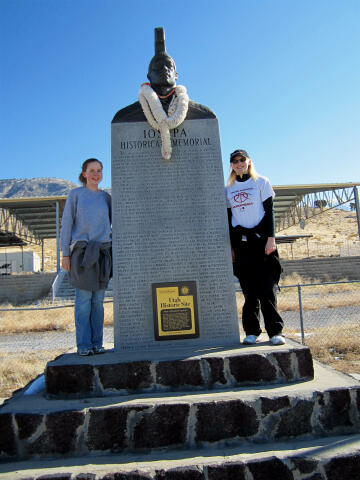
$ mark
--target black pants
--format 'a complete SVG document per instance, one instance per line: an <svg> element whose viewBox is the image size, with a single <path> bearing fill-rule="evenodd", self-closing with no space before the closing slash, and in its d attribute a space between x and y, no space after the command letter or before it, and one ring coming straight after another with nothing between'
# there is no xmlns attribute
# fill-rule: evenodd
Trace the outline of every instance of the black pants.
<svg viewBox="0 0 360 480"><path fill-rule="evenodd" d="M234 274L239 280L245 299L242 314L243 327L246 335L253 335L257 336L261 334L260 321L260 308L263 315L266 331L270 338L275 335L280 335L283 328L283 321L277 309L276 290L281 269L276 251L269 255L265 255L265 240L255 236L247 241L241 241L241 235L232 244L235 253Z"/></svg>

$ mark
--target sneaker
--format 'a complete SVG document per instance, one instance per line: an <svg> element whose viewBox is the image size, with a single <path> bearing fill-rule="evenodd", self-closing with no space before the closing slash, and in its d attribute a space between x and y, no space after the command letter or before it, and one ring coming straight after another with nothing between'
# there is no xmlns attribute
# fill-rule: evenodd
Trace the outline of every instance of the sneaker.
<svg viewBox="0 0 360 480"><path fill-rule="evenodd" d="M254 335L248 335L244 338L243 343L244 344L251 345L256 343L258 337Z"/></svg>
<svg viewBox="0 0 360 480"><path fill-rule="evenodd" d="M284 345L286 342L284 337L280 335L276 335L270 338L270 342L274 345Z"/></svg>
<svg viewBox="0 0 360 480"><path fill-rule="evenodd" d="M97 346L99 347L94 347L93 349L93 353L96 354L101 354L105 353L105 348L101 346Z"/></svg>
<svg viewBox="0 0 360 480"><path fill-rule="evenodd" d="M78 355L82 356L86 356L93 355L93 350L91 349L78 349L77 354L78 352Z"/></svg>

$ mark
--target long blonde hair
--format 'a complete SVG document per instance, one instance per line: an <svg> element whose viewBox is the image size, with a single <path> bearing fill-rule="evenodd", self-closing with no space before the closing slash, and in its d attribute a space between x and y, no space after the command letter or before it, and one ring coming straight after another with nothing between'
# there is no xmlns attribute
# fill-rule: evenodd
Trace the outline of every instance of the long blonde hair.
<svg viewBox="0 0 360 480"><path fill-rule="evenodd" d="M247 172L254 181L256 181L258 177L258 175L255 169L253 162L250 157L245 157L252 161L251 162L248 168L248 172ZM232 168L231 163L230 164L230 172L229 177L228 177L226 186L229 187L233 185L236 179L237 174L236 173Z"/></svg>

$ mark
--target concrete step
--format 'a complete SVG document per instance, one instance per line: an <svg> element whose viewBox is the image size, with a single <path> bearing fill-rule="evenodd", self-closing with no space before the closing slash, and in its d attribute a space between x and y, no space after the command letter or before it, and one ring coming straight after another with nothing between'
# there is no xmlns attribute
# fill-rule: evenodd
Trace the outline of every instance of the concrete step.
<svg viewBox="0 0 360 480"><path fill-rule="evenodd" d="M327 265L326 264L322 265L312 264L314 265L297 265L296 268L303 270L309 270L322 271L326 272L327 271L332 267L331 264ZM353 265L345 265L347 266L342 266L341 271L353 271L354 267Z"/></svg>
<svg viewBox="0 0 360 480"><path fill-rule="evenodd" d="M199 391L207 389L228 389L241 386L258 385L268 385L303 381L312 379L314 374L311 354L309 348L289 339L287 344L275 348L267 341L262 341L253 346L242 345L233 349L211 349L197 352L174 348L171 352L130 352L122 353L110 352L90 357L80 357L74 353L64 354L48 364L45 372L47 393L50 397L71 398L81 398L93 396L125 395L142 393Z"/></svg>
<svg viewBox="0 0 360 480"><path fill-rule="evenodd" d="M270 445L249 445L233 448L227 447L219 449L194 449L187 451L160 452L148 454L134 454L90 457L86 456L56 459L34 459L23 462L0 463L0 480L144 480L311 480L355 480L359 478L360 464L360 435L347 435L307 440L294 440Z"/></svg>
<svg viewBox="0 0 360 480"><path fill-rule="evenodd" d="M66 274L63 278L56 295L56 299L74 301L75 297L75 290L70 283L68 275ZM112 279L111 279L105 294L106 297L113 297Z"/></svg>
<svg viewBox="0 0 360 480"><path fill-rule="evenodd" d="M297 260L282 260L282 264L284 271L282 276L291 275L292 273L296 273L302 276L309 278L330 279L334 281L346 278L350 280L360 280L360 256L355 256L353 257L336 257L314 258L309 258Z"/></svg>
<svg viewBox="0 0 360 480"><path fill-rule="evenodd" d="M313 380L291 384L271 385L185 393L164 393L71 400L48 400L43 392L31 397L17 394L0 408L0 457L4 460L42 457L89 456L151 452L155 455L164 450L171 451L197 449L248 448L249 444L263 444L261 450L268 450L270 443L274 451L276 442L304 440L341 435L358 434L360 427L360 382L349 376L342 374L315 362L315 376Z"/></svg>

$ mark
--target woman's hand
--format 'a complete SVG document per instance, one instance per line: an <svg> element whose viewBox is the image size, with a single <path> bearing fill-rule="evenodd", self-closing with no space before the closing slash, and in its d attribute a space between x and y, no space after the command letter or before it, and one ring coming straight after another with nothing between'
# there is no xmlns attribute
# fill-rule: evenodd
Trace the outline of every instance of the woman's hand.
<svg viewBox="0 0 360 480"><path fill-rule="evenodd" d="M62 259L62 266L64 270L69 271L70 271L70 257L68 256L64 256Z"/></svg>
<svg viewBox="0 0 360 480"><path fill-rule="evenodd" d="M235 261L235 254L233 248L231 247L232 262L234 263Z"/></svg>
<svg viewBox="0 0 360 480"><path fill-rule="evenodd" d="M266 242L265 249L265 254L268 255L275 251L276 249L275 237L268 237L267 244Z"/></svg>

